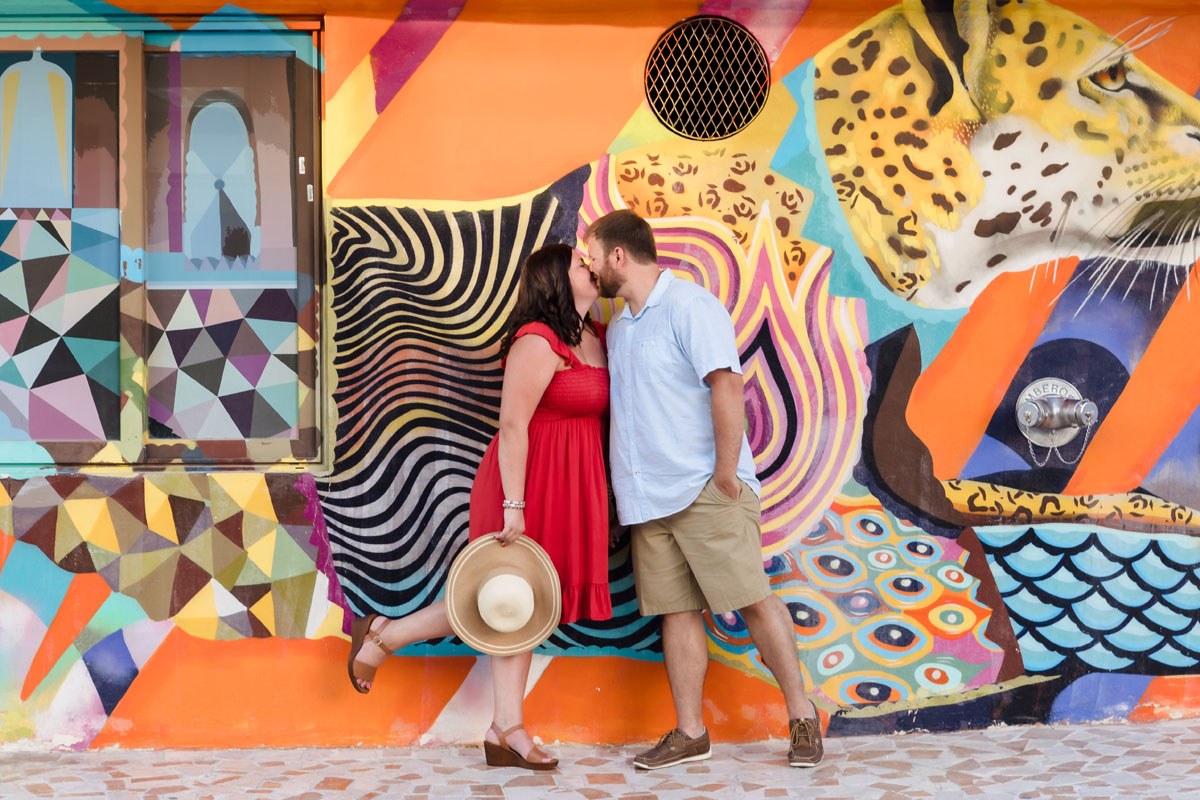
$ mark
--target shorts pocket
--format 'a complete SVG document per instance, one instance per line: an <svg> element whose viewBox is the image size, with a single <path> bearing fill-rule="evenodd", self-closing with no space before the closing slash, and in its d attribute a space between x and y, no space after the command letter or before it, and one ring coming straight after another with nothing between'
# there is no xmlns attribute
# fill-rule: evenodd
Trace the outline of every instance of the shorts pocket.
<svg viewBox="0 0 1200 800"><path fill-rule="evenodd" d="M745 487L742 481L738 479L739 490L739 494L737 498L732 498L727 495L719 488L715 482L715 477L710 477L705 486L705 491L709 492L712 499L720 504L729 505L736 505L740 500Z"/></svg>

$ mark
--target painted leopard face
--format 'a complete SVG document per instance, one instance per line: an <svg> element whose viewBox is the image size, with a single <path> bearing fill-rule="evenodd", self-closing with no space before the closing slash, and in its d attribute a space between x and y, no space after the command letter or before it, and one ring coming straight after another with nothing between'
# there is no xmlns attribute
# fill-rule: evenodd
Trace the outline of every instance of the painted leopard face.
<svg viewBox="0 0 1200 800"><path fill-rule="evenodd" d="M925 12L925 6L909 2L883 14L819 56L815 101L826 161L860 249L881 282L895 294L926 306L948 308L967 306L997 274L1073 256L1103 259L1096 280L1128 280L1148 269L1189 268L1196 258L1200 222L1200 104L1139 63L1133 53L1167 29L1154 24L1122 40L1049 3L989 1L956 5L955 11Z"/></svg>

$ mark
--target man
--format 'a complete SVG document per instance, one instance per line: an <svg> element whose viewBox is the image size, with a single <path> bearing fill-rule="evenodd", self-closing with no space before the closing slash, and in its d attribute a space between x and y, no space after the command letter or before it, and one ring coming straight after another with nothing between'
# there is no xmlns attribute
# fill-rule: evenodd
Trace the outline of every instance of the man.
<svg viewBox="0 0 1200 800"><path fill-rule="evenodd" d="M623 298L626 306L609 327L607 337L611 383L611 471L621 524L632 525L633 565L641 614L661 614L664 658L678 726L663 736L657 746L633 759L636 767L654 769L710 757L710 740L701 715L708 650L702 608L721 613L737 610L782 690L790 719L790 765L809 768L821 762L823 750L816 710L804 691L790 612L770 588L761 553L759 485L745 432L742 374L731 318L718 300L703 288L659 268L651 227L633 211L617 210L592 223L583 240L602 296Z"/></svg>

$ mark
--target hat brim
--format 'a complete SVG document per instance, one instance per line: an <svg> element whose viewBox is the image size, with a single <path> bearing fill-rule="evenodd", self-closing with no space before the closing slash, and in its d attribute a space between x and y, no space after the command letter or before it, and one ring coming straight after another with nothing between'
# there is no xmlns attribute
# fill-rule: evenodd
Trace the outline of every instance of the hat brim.
<svg viewBox="0 0 1200 800"><path fill-rule="evenodd" d="M530 650L547 639L560 622L562 607L562 597L558 574L548 554L537 543L525 536L504 547L492 536L486 535L473 540L455 559L448 575L445 602L448 620L456 635L470 647L490 655L513 655ZM528 580L534 595L534 609L530 620L518 630L506 633L498 632L485 623L479 613L477 598L480 587L487 578L508 566Z"/></svg>

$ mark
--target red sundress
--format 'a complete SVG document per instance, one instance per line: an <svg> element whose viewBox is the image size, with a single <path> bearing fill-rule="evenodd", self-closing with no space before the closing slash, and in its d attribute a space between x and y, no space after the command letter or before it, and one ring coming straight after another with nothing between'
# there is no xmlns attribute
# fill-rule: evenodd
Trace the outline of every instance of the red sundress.
<svg viewBox="0 0 1200 800"><path fill-rule="evenodd" d="M515 337L533 334L547 339L555 353L565 359L568 368L555 373L536 407L528 426L529 444L526 473L525 510L526 535L539 543L547 552L559 572L563 596L562 624L582 619L605 620L612 616L608 579L608 501L603 449L603 419L608 410L609 370L585 364L543 323L533 322L520 327ZM485 453L473 483L470 497L469 536L471 540L503 529L503 494L498 463L498 437L494 437ZM603 345L604 325L594 325Z"/></svg>

